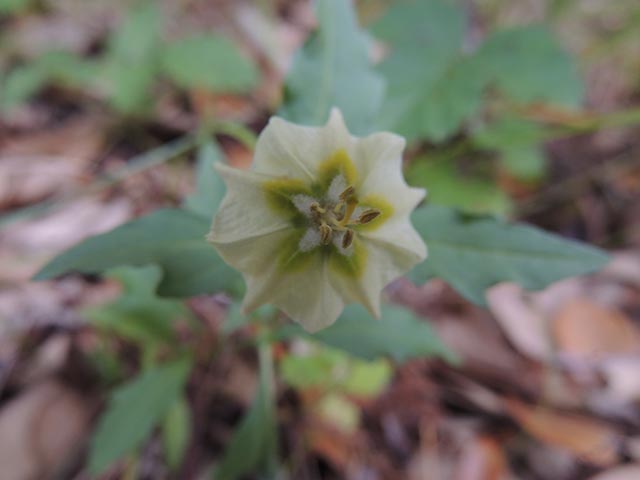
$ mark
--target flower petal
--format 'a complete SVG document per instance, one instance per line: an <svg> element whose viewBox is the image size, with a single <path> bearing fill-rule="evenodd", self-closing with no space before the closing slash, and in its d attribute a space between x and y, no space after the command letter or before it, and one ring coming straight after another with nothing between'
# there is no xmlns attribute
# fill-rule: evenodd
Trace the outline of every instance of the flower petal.
<svg viewBox="0 0 640 480"><path fill-rule="evenodd" d="M402 171L402 146L405 140L392 134L380 133L366 138L359 143L359 155L368 155L366 162L356 154L356 163L361 168L360 172L362 180L358 190L359 196L364 197L369 195L380 196L392 203L396 215L411 212L424 197L426 192L422 189L409 187L404 178ZM369 141L374 137L386 138L390 141ZM395 136L402 141L394 140Z"/></svg>
<svg viewBox="0 0 640 480"><path fill-rule="evenodd" d="M217 245L251 239L291 227L286 217L278 215L276 210L269 208L262 185L272 177L253 172L236 169L216 163L216 169L223 179L227 187L227 192L214 219L211 232L207 239Z"/></svg>
<svg viewBox="0 0 640 480"><path fill-rule="evenodd" d="M361 238L374 242L380 245L385 245L391 248L403 250L408 254L415 257L415 264L422 262L427 256L427 248L422 238L414 228L410 222L409 213L395 215L382 225L374 230L365 230L360 232Z"/></svg>
<svg viewBox="0 0 640 480"><path fill-rule="evenodd" d="M395 176L402 175L402 154L406 145L405 138L389 132L378 132L362 138L358 138L350 154L351 154L361 177L361 179L365 179L373 171L382 166L386 166L394 169Z"/></svg>
<svg viewBox="0 0 640 480"><path fill-rule="evenodd" d="M259 273L244 276L247 283L247 291L243 304L243 310L249 312L263 304L270 303L280 308L292 319L301 324L304 329L310 332L315 332L334 323L344 308L344 302L329 280L329 274L327 265L321 255L316 255L312 264L303 271L292 273L285 273L278 271L277 266L273 265Z"/></svg>
<svg viewBox="0 0 640 480"><path fill-rule="evenodd" d="M327 125L320 127L307 127L294 124L277 117L272 117L266 127L260 135L255 149L254 166L254 171L272 175L303 179L313 182L316 178L318 165L337 150L342 149L350 149L355 138L350 135L339 110L334 108L331 112Z"/></svg>
<svg viewBox="0 0 640 480"><path fill-rule="evenodd" d="M264 270L274 263L274 258L277 258L282 245L291 235L290 231L286 230L278 231L233 242L223 243L212 242L220 255L226 263L244 274L253 274Z"/></svg>
<svg viewBox="0 0 640 480"><path fill-rule="evenodd" d="M392 281L410 270L413 266L424 258L409 250L374 240L360 239L367 251L367 262L363 274L360 278L356 278L336 272L332 272L332 281L344 299L345 303L351 303L355 302L363 304L373 316L380 317L380 298L382 290Z"/></svg>

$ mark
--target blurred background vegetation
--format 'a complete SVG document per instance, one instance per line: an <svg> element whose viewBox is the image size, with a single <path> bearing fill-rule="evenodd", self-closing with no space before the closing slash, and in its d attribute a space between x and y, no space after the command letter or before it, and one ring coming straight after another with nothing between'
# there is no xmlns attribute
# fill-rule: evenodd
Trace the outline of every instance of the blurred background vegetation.
<svg viewBox="0 0 640 480"><path fill-rule="evenodd" d="M0 0L0 451L3 479L78 478L241 478L454 479L572 479L627 480L640 478L638 317L640 310L640 143L640 6L637 0L419 0L415 1L265 0ZM247 318L236 306L242 282L222 264L202 273L210 252L191 248L188 266L174 252L201 234L220 200L223 186L210 167L217 160L245 169L250 163L256 137L273 113L302 124L321 125L332 105L341 106L352 132L393 131L408 138L405 174L409 183L429 189L428 204L457 209L464 214L520 220L615 252L604 273L565 281L535 295L504 284L488 291L486 309L471 305L462 297L483 303L485 287L514 276L496 257L476 266L484 276L472 292L434 280L419 288L404 279L391 285L385 319L361 339L361 310L348 310L339 328L314 338L303 337L268 307ZM102 233L150 212L121 243L104 236L82 257L59 257L39 274L48 278L73 270L108 273L36 283L29 280L54 256L89 236Z"/></svg>

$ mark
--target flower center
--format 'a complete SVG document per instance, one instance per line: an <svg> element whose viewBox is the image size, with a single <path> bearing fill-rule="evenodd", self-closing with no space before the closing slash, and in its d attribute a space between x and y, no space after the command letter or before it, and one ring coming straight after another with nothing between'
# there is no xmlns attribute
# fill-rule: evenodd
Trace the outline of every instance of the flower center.
<svg viewBox="0 0 640 480"><path fill-rule="evenodd" d="M303 195L298 195L293 199L296 207L310 219L310 229L300 242L300 250L308 251L318 246L334 244L343 255L350 255L355 236L354 226L368 224L380 215L381 211L375 208L364 208L359 206L358 199L354 187L346 184L346 181L342 175L338 175L333 180L324 198L316 199Z"/></svg>

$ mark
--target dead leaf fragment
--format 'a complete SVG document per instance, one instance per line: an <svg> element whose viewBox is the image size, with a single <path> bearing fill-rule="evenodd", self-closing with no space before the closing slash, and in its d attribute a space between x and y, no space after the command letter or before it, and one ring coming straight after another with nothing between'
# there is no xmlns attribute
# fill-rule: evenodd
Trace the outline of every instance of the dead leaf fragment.
<svg viewBox="0 0 640 480"><path fill-rule="evenodd" d="M503 449L499 443L494 439L488 436L484 436L475 439L464 448L454 476L458 480L504 480L509 478L507 467L507 463Z"/></svg>
<svg viewBox="0 0 640 480"><path fill-rule="evenodd" d="M92 409L91 402L55 381L47 381L36 385L7 404L0 412L0 462L3 479L24 480L54 478L56 474L74 454L78 452L87 433Z"/></svg>
<svg viewBox="0 0 640 480"><path fill-rule="evenodd" d="M574 356L591 358L611 354L625 354L640 351L640 333L631 320L621 312L605 308L588 300L580 299L568 303L558 313L553 322L553 334L559 350L563 352Z"/></svg>
<svg viewBox="0 0 640 480"><path fill-rule="evenodd" d="M591 464L602 466L609 466L618 461L617 445L619 441L619 435L616 430L604 423L582 416L565 414L542 407L530 406L514 399L506 399L505 404L506 409L525 431L535 438L544 443L567 450L580 459Z"/></svg>
<svg viewBox="0 0 640 480"><path fill-rule="evenodd" d="M590 478L590 480L636 480L640 479L640 467L639 463L634 465L631 465L615 468L599 474L595 476Z"/></svg>
<svg viewBox="0 0 640 480"><path fill-rule="evenodd" d="M509 339L520 352L533 359L545 362L551 358L552 350L548 332L548 323L546 317L541 312L537 311L531 302L527 302L522 288L514 284L501 284L490 289L487 296L489 308Z"/></svg>

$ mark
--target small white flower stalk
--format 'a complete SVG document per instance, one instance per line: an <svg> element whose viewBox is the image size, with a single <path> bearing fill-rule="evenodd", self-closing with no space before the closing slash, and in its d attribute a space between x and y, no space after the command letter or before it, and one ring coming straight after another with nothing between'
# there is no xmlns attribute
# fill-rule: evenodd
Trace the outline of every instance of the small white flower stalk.
<svg viewBox="0 0 640 480"><path fill-rule="evenodd" d="M424 190L408 187L402 175L402 154L406 140L392 133L380 132L361 138L352 136L347 129L340 111L334 108L326 125L322 127L304 127L273 117L258 139L252 170L244 171L217 164L217 170L226 183L227 192L215 217L208 239L227 263L242 273L248 286L242 309L247 313L266 303L277 306L308 331L314 332L333 324L347 303L362 303L374 316L379 317L381 291L389 283L426 258L426 245L410 223L410 214L425 195Z"/></svg>

